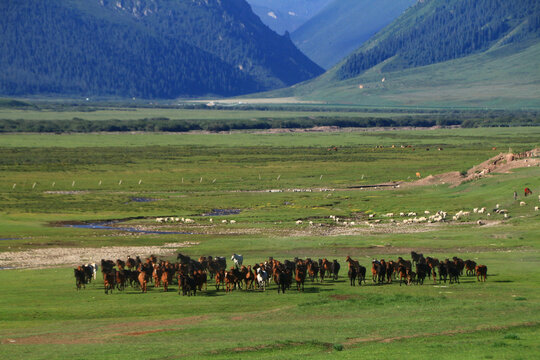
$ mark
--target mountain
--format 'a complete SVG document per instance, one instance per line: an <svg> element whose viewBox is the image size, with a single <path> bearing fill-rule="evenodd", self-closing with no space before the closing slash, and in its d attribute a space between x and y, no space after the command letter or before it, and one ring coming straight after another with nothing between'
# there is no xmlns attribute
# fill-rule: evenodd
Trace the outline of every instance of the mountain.
<svg viewBox="0 0 540 360"><path fill-rule="evenodd" d="M320 77L286 90L276 92L272 96L297 96L306 99L377 106L493 107L500 108L540 107L540 3L527 0L424 0L411 7L391 24L377 34L352 54Z"/></svg>
<svg viewBox="0 0 540 360"><path fill-rule="evenodd" d="M403 13L408 8L418 0L333 0L330 4L292 33L291 37L300 50L321 66L328 69L336 64Z"/></svg>
<svg viewBox="0 0 540 360"><path fill-rule="evenodd" d="M293 31L307 21L333 0L247 0L251 5L253 10L260 18L263 22L273 30L280 34Z"/></svg>
<svg viewBox="0 0 540 360"><path fill-rule="evenodd" d="M288 36L281 36L267 28L253 12L246 0L50 0L5 0L0 3L0 28L2 32L0 39L0 93L6 95L63 95L139 97L144 98L172 98L180 96L200 96L210 94L228 96L282 87L306 80L320 74L322 70L297 49Z"/></svg>

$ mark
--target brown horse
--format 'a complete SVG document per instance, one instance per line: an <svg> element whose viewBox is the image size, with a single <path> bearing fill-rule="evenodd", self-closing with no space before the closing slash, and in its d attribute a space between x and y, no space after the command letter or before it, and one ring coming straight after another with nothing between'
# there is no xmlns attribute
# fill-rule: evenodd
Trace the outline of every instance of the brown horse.
<svg viewBox="0 0 540 360"><path fill-rule="evenodd" d="M300 291L304 291L304 285L306 274L306 269L305 265L301 262L298 262L296 266L295 275L295 280L297 284L297 290Z"/></svg>
<svg viewBox="0 0 540 360"><path fill-rule="evenodd" d="M479 265L475 268L477 276L477 281L480 281L485 282L487 278L487 266L483 265Z"/></svg>
<svg viewBox="0 0 540 360"><path fill-rule="evenodd" d="M225 271L222 269L217 271L215 277L215 281L216 291L219 291L220 285L223 289L225 282Z"/></svg>

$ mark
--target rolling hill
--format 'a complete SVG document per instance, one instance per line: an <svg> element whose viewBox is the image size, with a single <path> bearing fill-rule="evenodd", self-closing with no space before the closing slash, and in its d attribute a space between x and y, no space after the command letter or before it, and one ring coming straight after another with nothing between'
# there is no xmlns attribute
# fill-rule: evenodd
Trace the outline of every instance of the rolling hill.
<svg viewBox="0 0 540 360"><path fill-rule="evenodd" d="M400 15L418 0L335 0L291 34L294 43L315 62L325 68L330 68L347 56L375 34L389 24Z"/></svg>
<svg viewBox="0 0 540 360"><path fill-rule="evenodd" d="M295 96L332 102L382 106L483 107L503 108L540 107L540 19L540 5L526 0L510 2L498 0L428 0L415 5L347 58L319 78L279 92L279 96Z"/></svg>
<svg viewBox="0 0 540 360"><path fill-rule="evenodd" d="M174 98L180 96L200 96L209 94L227 96L283 87L320 75L322 70L297 49L288 36L281 36L267 28L253 12L246 0L204 0L182 1L156 0L51 0L45 1L24 0L0 2L2 36L0 38L0 95L28 95L107 96L154 98Z"/></svg>

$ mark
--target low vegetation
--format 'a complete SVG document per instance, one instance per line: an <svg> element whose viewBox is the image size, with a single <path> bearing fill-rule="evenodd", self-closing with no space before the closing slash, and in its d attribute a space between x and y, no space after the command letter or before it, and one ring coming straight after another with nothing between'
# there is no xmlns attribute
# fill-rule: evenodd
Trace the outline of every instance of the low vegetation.
<svg viewBox="0 0 540 360"><path fill-rule="evenodd" d="M536 267L538 255L538 202L540 167L533 166L472 180L453 188L446 184L392 188L358 188L401 180L407 182L433 174L468 169L504 151L522 152L538 147L538 127L517 128L445 129L409 131L266 134L41 134L3 134L0 149L0 264L15 251L31 269L0 270L3 294L0 298L0 348L9 359L142 357L249 358L384 358L398 356L456 358L532 358L538 351L540 293L535 285L540 279ZM106 251L114 246L144 257L141 248L168 249L158 257L175 262L177 251L196 259L200 256L225 256L230 267L232 253L242 254L246 266L269 259L318 258L336 259L341 265L340 278L322 283L306 281L304 293L294 288L281 295L273 283L266 291L236 290L228 294L211 286L191 297L178 295L176 283L166 292L150 283L145 294L135 287L105 295L101 277L77 292L72 265L92 261L92 249ZM436 283L426 279L424 285L374 284L369 273L372 259L410 259L411 250L442 259L458 256L488 266L487 282L478 282L475 276L462 276L460 284ZM367 284L351 287L347 277L346 255L368 268ZM446 222L404 224L409 212L428 217L442 211L449 213ZM70 248L88 248L88 257L49 268L46 257L71 259ZM113 229L72 227L105 222ZM493 212L498 204L509 216ZM534 194L524 197L524 187L530 188ZM132 229L161 231L166 233L137 232ZM452 214L470 212L453 221ZM155 221L166 216L180 221Z"/></svg>

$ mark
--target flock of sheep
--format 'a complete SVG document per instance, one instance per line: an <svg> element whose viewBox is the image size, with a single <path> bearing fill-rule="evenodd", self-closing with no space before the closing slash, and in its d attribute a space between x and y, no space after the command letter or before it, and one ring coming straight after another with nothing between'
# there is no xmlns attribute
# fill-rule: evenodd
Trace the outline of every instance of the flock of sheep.
<svg viewBox="0 0 540 360"><path fill-rule="evenodd" d="M389 222L397 225L402 224L435 223L445 222L449 214L447 211L440 210L432 214L429 210L425 210L423 215L419 216L416 212L411 211L407 212L400 212L399 214L391 213L382 214L381 217L386 218L390 218ZM461 210L455 213L452 217L452 221L459 221L467 218L473 214L478 214L490 217L494 214L502 215L505 219L509 218L509 210L500 208L500 204L496 204L490 213L486 207L478 207L474 208L470 211ZM155 219L157 223L175 223L194 224L195 220L189 218L171 217L159 217ZM360 225L360 222L340 218L334 215L328 216L336 225L351 226ZM376 214L368 214L369 221L364 221L364 224L373 227L377 224L381 223L383 219L375 219ZM222 219L221 223L235 224L237 220L232 220ZM299 219L295 221L296 226L304 224L304 220ZM528 204L524 201L520 201L519 204L522 208ZM481 219L475 222L479 225L485 224ZM317 225L312 221L305 222L311 226ZM539 206L535 206L533 211L539 211ZM406 219L398 220L394 218L399 216ZM208 222L213 223L213 219L211 217ZM323 226L323 224L316 224L319 226Z"/></svg>

